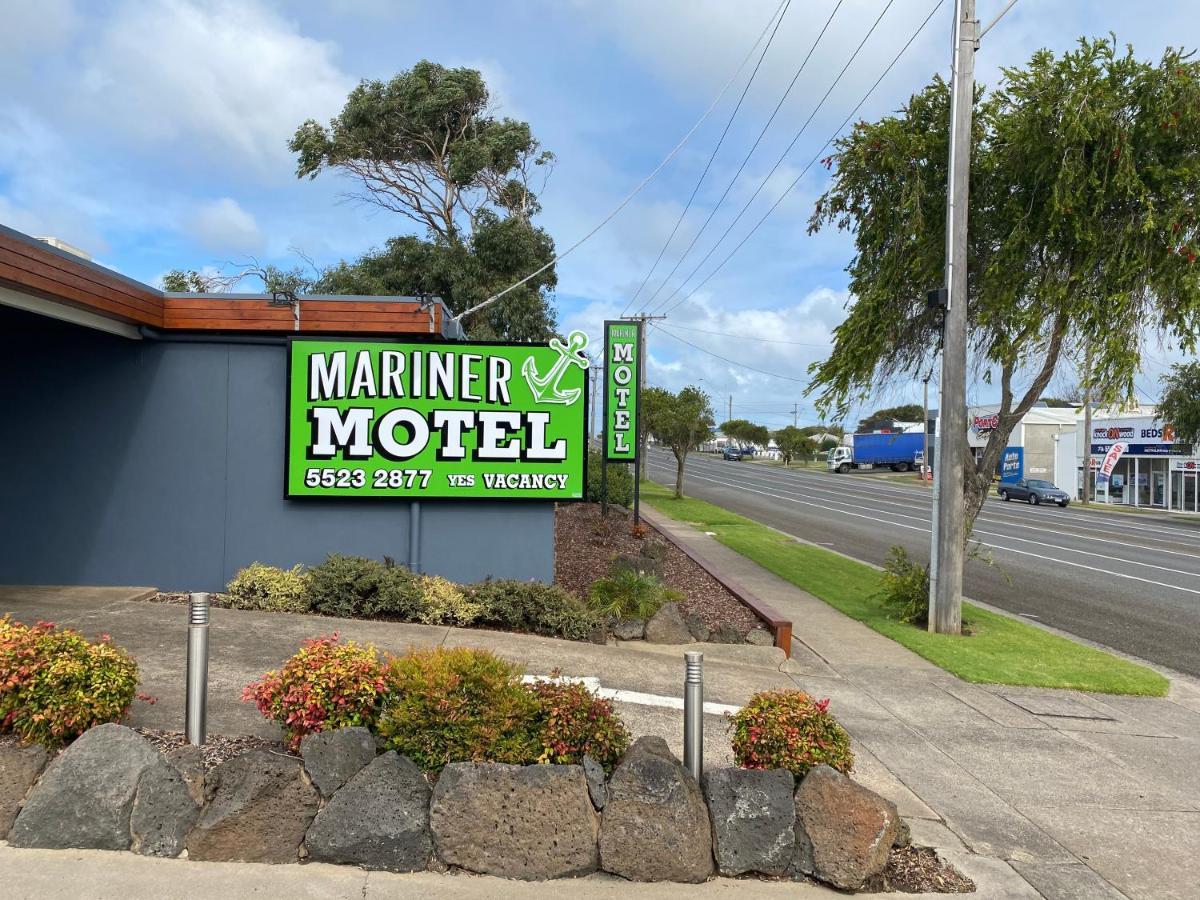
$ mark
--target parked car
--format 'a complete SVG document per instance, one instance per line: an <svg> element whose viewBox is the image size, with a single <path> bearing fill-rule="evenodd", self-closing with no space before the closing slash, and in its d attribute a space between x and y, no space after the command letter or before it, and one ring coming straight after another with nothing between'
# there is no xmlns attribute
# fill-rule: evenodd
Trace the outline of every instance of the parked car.
<svg viewBox="0 0 1200 900"><path fill-rule="evenodd" d="M997 494L1003 501L1018 500L1023 500L1032 505L1037 505L1043 502L1054 502L1060 507L1065 507L1069 504L1070 498L1068 494L1049 481L1033 479L1028 480L1022 479L1015 482L1001 482L997 487Z"/></svg>
<svg viewBox="0 0 1200 900"><path fill-rule="evenodd" d="M723 459L737 461L741 461L743 457L743 451L737 447L727 446L723 451Z"/></svg>

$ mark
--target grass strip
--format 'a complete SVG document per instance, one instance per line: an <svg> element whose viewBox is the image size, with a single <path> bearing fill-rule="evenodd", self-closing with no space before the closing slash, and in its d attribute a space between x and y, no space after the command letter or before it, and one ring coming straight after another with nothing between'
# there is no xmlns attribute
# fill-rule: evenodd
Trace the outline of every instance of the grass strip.
<svg viewBox="0 0 1200 900"><path fill-rule="evenodd" d="M715 535L720 542L847 615L904 646L943 669L969 682L1072 689L1100 693L1165 696L1170 682L1152 669L965 602L962 613L971 633L967 636L939 635L888 617L874 596L879 587L880 572L870 566L816 546L800 543L770 528L695 497L675 500L670 490L652 482L643 482L641 499L661 513Z"/></svg>

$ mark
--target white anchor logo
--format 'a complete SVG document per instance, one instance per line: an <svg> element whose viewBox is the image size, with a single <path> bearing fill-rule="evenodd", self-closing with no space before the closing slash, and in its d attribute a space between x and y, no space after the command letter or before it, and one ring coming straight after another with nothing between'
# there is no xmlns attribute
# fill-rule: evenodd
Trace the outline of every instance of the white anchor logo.
<svg viewBox="0 0 1200 900"><path fill-rule="evenodd" d="M559 389L559 383L568 366L573 364L587 370L589 363L582 351L588 346L588 337L583 331L574 331L569 334L566 346L556 338L550 340L549 347L558 352L559 357L545 376L539 375L532 356L526 358L522 366L522 373L536 401L540 403L569 405L575 403L583 391L578 388L563 390Z"/></svg>

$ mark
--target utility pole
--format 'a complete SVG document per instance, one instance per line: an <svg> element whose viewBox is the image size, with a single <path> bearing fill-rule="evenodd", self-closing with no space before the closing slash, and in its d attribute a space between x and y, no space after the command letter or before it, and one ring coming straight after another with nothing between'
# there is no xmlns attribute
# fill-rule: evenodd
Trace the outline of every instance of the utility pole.
<svg viewBox="0 0 1200 900"><path fill-rule="evenodd" d="M654 316L642 313L637 315L623 316L620 318L640 323L639 355L637 377L637 454L635 462L633 524L640 525L640 482L646 479L648 469L645 450L646 442L646 433L644 425L644 411L642 405L645 384L646 356L646 346L648 338L647 323L665 319L665 315Z"/></svg>
<svg viewBox="0 0 1200 900"><path fill-rule="evenodd" d="M728 400L728 410L727 421L732 421L732 407L733 397L730 393Z"/></svg>
<svg viewBox="0 0 1200 900"><path fill-rule="evenodd" d="M793 410L793 427L798 427L798 403L794 403Z"/></svg>
<svg viewBox="0 0 1200 900"><path fill-rule="evenodd" d="M975 16L975 0L956 0L951 95L950 147L947 194L946 271L947 302L943 320L943 348L935 479L934 536L931 548L929 631L944 634L960 634L963 568L965 549L964 473L967 433L966 408L967 276L968 205L974 83L973 72L978 26Z"/></svg>
<svg viewBox="0 0 1200 900"><path fill-rule="evenodd" d="M931 373L926 375L923 381L924 385L923 390L923 416L922 420L923 440L922 471L920 472L922 481L925 481L926 472L931 472L929 454L929 434L928 430L929 410L928 395Z"/></svg>

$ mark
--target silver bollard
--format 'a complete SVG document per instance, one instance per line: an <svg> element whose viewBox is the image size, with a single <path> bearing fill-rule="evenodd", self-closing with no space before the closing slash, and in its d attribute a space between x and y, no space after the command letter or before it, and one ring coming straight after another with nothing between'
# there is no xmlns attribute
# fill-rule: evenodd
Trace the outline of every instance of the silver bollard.
<svg viewBox="0 0 1200 900"><path fill-rule="evenodd" d="M698 782L701 778L703 765L703 652L689 651L684 653L686 670L684 688L684 766Z"/></svg>
<svg viewBox="0 0 1200 900"><path fill-rule="evenodd" d="M206 743L206 715L208 668L209 592L190 593L186 678L185 733L188 743L198 746Z"/></svg>

